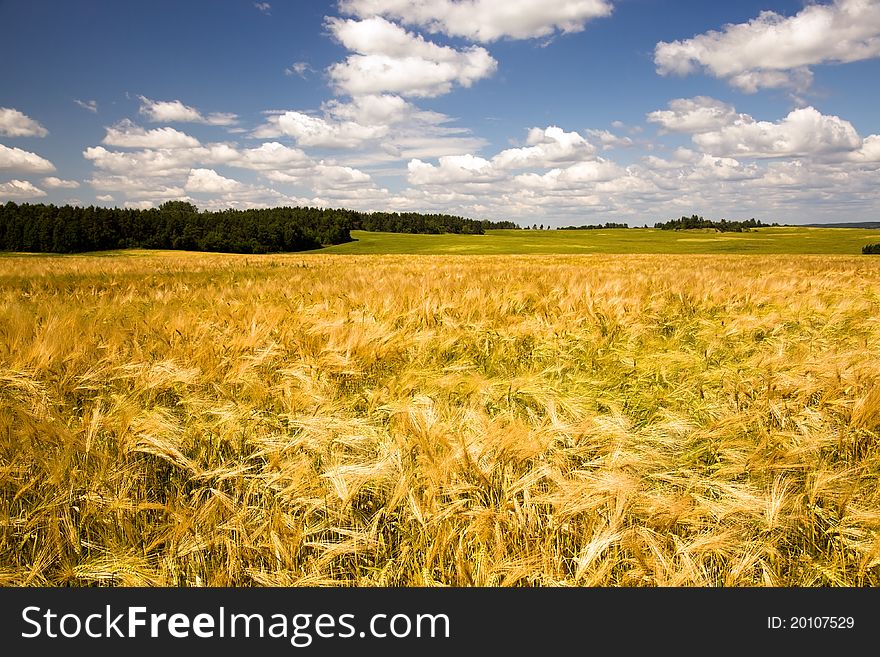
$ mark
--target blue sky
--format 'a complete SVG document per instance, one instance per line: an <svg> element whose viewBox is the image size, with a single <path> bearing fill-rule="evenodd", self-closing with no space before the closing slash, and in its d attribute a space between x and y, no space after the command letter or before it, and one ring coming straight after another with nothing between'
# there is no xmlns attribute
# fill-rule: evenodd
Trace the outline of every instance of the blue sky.
<svg viewBox="0 0 880 657"><path fill-rule="evenodd" d="M873 0L727 2L639 0L342 0L338 2L166 1L147 2L0 0L0 81L0 200L151 207L170 199L187 199L204 208L310 205L378 210L444 211L473 217L561 225L626 221L635 226L683 214L797 223L880 220L880 2Z"/></svg>

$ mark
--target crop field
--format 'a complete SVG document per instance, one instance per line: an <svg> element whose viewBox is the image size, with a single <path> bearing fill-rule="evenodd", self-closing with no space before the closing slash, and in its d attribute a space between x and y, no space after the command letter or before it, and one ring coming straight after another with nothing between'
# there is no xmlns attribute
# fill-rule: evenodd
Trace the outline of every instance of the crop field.
<svg viewBox="0 0 880 657"><path fill-rule="evenodd" d="M352 231L355 241L320 250L327 253L354 254L590 254L596 253L619 254L708 254L825 254L860 255L863 245L880 242L880 230L850 228L772 227L741 233L692 230L684 231L669 231L643 228L595 230L488 230L485 235L460 235L452 234L432 235L400 234Z"/></svg>
<svg viewBox="0 0 880 657"><path fill-rule="evenodd" d="M857 255L352 255L316 254L253 256L164 252L124 252L81 256L5 256L0 259L0 585L256 586L260 585L455 586L878 586L880 578L880 268L872 257ZM548 239L572 240L568 233L549 231ZM858 231L858 246L871 241L868 231Z"/></svg>

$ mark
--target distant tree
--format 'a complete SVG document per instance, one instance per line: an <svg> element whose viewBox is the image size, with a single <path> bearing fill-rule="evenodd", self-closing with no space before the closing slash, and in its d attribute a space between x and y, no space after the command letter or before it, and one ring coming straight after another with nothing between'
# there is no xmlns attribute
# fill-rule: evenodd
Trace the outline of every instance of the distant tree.
<svg viewBox="0 0 880 657"><path fill-rule="evenodd" d="M880 242L875 244L871 244L865 245L862 249L862 254L876 254L880 255Z"/></svg>
<svg viewBox="0 0 880 657"><path fill-rule="evenodd" d="M681 230L704 229L713 229L719 232L747 232L755 228L764 227L769 226L753 218L745 221L729 221L722 219L718 222L703 218L703 216L693 215L689 217L683 216L679 219L675 219L664 222L655 223L654 227L663 230Z"/></svg>
<svg viewBox="0 0 880 657"><path fill-rule="evenodd" d="M629 228L628 224L624 223L607 222L603 225L592 225L570 226L558 228L560 230L584 230L607 229L624 229Z"/></svg>

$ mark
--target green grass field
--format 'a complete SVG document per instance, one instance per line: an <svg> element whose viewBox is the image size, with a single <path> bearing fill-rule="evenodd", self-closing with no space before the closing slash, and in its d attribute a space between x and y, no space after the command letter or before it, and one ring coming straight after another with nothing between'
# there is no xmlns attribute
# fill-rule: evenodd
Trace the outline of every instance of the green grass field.
<svg viewBox="0 0 880 657"><path fill-rule="evenodd" d="M779 227L761 229L748 233L718 233L706 231L665 231L650 229L563 231L503 230L488 231L486 235L418 235L352 231L353 242L323 249L320 253L359 254L509 254L653 253L688 254L712 253L751 254L835 254L858 255L865 244L880 242L880 230L833 228Z"/></svg>

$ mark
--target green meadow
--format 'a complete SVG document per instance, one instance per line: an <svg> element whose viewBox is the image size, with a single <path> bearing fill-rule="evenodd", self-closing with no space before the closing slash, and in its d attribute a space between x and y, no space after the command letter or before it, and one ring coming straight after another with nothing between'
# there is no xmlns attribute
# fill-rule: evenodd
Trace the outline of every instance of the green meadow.
<svg viewBox="0 0 880 657"><path fill-rule="evenodd" d="M595 230L492 230L483 235L440 235L406 234L352 231L353 242L322 249L319 253L360 254L587 254L593 253L674 254L826 254L857 255L865 244L880 242L880 230L851 228L772 227L745 233L719 233L712 231L666 231L650 228Z"/></svg>

